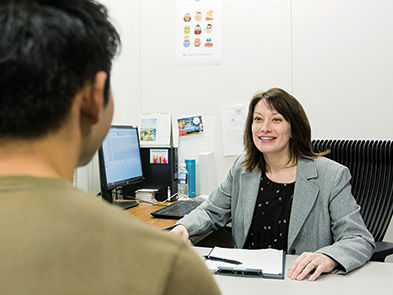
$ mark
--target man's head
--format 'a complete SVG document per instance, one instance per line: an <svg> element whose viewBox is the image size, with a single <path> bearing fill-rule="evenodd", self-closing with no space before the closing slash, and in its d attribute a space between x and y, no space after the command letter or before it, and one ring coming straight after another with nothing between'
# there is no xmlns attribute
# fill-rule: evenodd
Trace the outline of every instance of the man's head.
<svg viewBox="0 0 393 295"><path fill-rule="evenodd" d="M39 139L57 131L62 125L69 114L76 95L81 89L90 84L94 86L97 82L97 73L107 73L100 76L104 84L103 94L103 105L107 104L110 96L109 83L109 75L113 58L118 51L120 44L120 38L115 29L109 21L106 8L93 0L1 0L0 5L0 139L17 139L32 140Z"/></svg>
<svg viewBox="0 0 393 295"><path fill-rule="evenodd" d="M118 33L109 21L106 8L93 0L1 0L0 5L0 140L33 142L47 138L65 129L79 130L77 154L79 165L84 164L91 158L109 128L113 113L113 103L110 90L109 77L113 58L119 50L120 40ZM69 122L71 117L74 123L70 127L64 122Z"/></svg>

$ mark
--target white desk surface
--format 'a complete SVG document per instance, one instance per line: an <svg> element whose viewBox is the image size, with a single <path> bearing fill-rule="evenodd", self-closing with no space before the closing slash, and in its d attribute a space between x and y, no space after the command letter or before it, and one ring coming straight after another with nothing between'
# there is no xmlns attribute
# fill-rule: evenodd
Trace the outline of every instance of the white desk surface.
<svg viewBox="0 0 393 295"><path fill-rule="evenodd" d="M301 281L294 281L286 277L282 280L255 278L238 277L221 275L213 275L223 295L264 294L279 295L283 294L294 295L298 294L305 295L338 295L342 294L349 295L353 294L358 295L366 294L368 295L381 294L388 295L393 294L393 263L369 262L364 266L345 275L331 274L324 274L315 281L311 282L307 280ZM297 256L291 255L286 255L285 273ZM203 255L207 254L210 248L194 247L198 254Z"/></svg>

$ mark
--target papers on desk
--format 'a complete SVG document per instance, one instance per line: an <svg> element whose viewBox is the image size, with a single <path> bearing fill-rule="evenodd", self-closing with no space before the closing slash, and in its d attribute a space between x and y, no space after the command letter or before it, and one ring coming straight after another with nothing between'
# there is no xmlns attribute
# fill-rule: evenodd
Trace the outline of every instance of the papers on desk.
<svg viewBox="0 0 393 295"><path fill-rule="evenodd" d="M256 250L226 248L214 247L206 257L208 256L216 258L220 258L234 260L241 262L241 264L228 263L221 261L206 259L205 263L209 270L217 274L248 276L254 276L266 278L284 279L284 270L285 258L284 251L273 249L254 249Z"/></svg>

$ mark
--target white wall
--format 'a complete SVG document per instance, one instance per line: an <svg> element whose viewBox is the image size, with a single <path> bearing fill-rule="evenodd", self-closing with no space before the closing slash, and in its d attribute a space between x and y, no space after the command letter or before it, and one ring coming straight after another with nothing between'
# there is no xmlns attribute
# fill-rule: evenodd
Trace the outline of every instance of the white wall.
<svg viewBox="0 0 393 295"><path fill-rule="evenodd" d="M100 0L106 6L113 22L119 33L122 41L121 52L119 56L114 60L111 76L112 89L115 100L115 109L114 113L113 124L128 124L137 125L140 111L140 51L139 40L140 36L139 25L139 1L129 0ZM94 193L100 192L99 180L98 159L97 154L87 166L77 169L77 186Z"/></svg>
<svg viewBox="0 0 393 295"><path fill-rule="evenodd" d="M216 139L214 146L218 179L224 178L235 157L223 157L221 114L222 104L228 102L248 102L255 92L273 87L280 87L287 90L300 100L307 112L313 129L313 138L393 139L393 107L391 102L393 95L390 87L393 83L393 20L391 16L393 1L389 0L263 0L224 0L224 7L222 64L217 66L182 67L174 65L176 0L106 0L102 3L107 5L121 33L123 48L121 55L115 62L113 72L113 89L115 97L115 110L114 124L137 124L139 112L170 112L175 117L180 114L201 114L214 120ZM92 183L93 191L98 189L98 173L91 172ZM393 228L392 224L386 237L393 242ZM179 153L188 148L180 140Z"/></svg>
<svg viewBox="0 0 393 295"><path fill-rule="evenodd" d="M289 89L291 80L290 25L290 7L288 1L225 1L224 7L222 64L218 66L202 66L190 67L176 66L174 61L175 51L175 39L176 1L141 1L141 37L140 41L141 51L141 71L140 75L141 83L141 112L171 112L174 117L186 114L201 114L206 117L211 115L214 122L216 139L213 145L215 154L218 179L221 181L225 176L235 157L223 157L221 120L222 104L226 102L247 102L257 89L265 89L277 85ZM181 155L191 144L189 139L180 139L179 154ZM199 152L207 152L212 150L199 150Z"/></svg>
<svg viewBox="0 0 393 295"><path fill-rule="evenodd" d="M219 180L223 179L234 158L223 156L221 116L222 104L226 102L248 102L256 91L276 86L283 88L294 94L303 104L309 116L313 129L313 138L349 138L392 139L393 131L389 127L393 125L390 85L393 81L393 20L390 16L393 6L393 2L389 0L348 0L344 1L286 0L248 0L244 1L224 0L224 8L222 65L186 67L174 65L176 1L139 1L105 0L122 32L124 49L114 68L114 88L116 103L115 123L137 123L138 112L170 112L174 117L185 114L200 114L214 118L217 140L214 144ZM180 153L187 148L180 143Z"/></svg>
<svg viewBox="0 0 393 295"><path fill-rule="evenodd" d="M331 0L327 1L297 0L292 2L293 74L293 94L301 100L309 116L313 130L314 138L327 138L392 139L393 135L392 101L393 96L391 88L393 81L393 0Z"/></svg>

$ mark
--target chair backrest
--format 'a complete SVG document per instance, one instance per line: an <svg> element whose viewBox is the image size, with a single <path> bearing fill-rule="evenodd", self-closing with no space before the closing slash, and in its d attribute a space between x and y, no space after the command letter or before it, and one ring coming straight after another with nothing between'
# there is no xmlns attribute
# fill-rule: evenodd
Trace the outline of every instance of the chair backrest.
<svg viewBox="0 0 393 295"><path fill-rule="evenodd" d="M367 227L374 237L375 241L379 242L383 240L393 214L393 141L385 140L313 140L312 144L314 152L322 152L330 148L331 152L325 156L348 167L352 176L352 193L361 207L361 214Z"/></svg>

